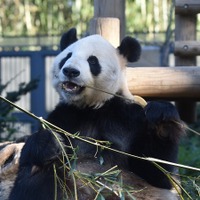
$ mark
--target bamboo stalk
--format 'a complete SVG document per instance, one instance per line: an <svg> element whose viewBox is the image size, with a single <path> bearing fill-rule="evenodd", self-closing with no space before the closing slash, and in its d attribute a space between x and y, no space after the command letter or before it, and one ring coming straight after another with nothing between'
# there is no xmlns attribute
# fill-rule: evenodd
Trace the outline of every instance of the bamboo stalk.
<svg viewBox="0 0 200 200"><path fill-rule="evenodd" d="M20 110L37 120L44 124L45 124L55 129L55 130L60 132L73 139L77 139L84 142L88 143L92 145L98 146L98 147L112 151L116 153L122 154L133 158L148 161L163 164L171 165L177 167L200 172L200 168L193 167L185 165L175 163L159 159L150 157L142 157L130 154L130 153L125 152L115 149L111 148L100 143L96 141L86 139L75 134L72 134L49 122L45 120L41 117L38 117L30 112L22 108L10 101L1 96L0 95L0 99L8 103L14 107Z"/></svg>

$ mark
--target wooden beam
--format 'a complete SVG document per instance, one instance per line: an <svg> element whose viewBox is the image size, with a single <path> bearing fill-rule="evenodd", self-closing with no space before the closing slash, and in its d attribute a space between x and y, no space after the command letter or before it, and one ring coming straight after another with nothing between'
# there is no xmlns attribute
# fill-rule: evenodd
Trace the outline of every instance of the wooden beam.
<svg viewBox="0 0 200 200"><path fill-rule="evenodd" d="M139 67L133 68L127 67L127 80L129 89L133 95L137 95L141 96L145 98L156 99L165 99L170 100L185 99L189 99L200 100L200 67Z"/></svg>
<svg viewBox="0 0 200 200"><path fill-rule="evenodd" d="M174 44L174 53L177 57L177 55L182 56L195 56L200 55L200 42L196 41L175 41Z"/></svg>
<svg viewBox="0 0 200 200"><path fill-rule="evenodd" d="M188 15L186 14L194 15L198 13L200 13L200 2L197 0L176 0L175 3L175 13L178 14L184 14Z"/></svg>

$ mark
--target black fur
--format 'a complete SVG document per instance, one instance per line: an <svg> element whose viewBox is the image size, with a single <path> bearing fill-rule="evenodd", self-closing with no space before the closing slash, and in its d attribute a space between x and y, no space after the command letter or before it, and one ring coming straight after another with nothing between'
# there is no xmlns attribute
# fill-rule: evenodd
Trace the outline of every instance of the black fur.
<svg viewBox="0 0 200 200"><path fill-rule="evenodd" d="M101 66L99 62L97 57L95 56L90 56L87 60L89 64L91 73L95 76L99 75L101 72Z"/></svg>
<svg viewBox="0 0 200 200"><path fill-rule="evenodd" d="M72 55L72 54L73 53L69 52L66 57L65 57L60 61L59 65L59 69L61 69L65 63Z"/></svg>
<svg viewBox="0 0 200 200"><path fill-rule="evenodd" d="M121 43L119 47L118 46L119 52L119 53L125 57L130 62L135 62L139 60L141 53L141 47L138 41L134 38L128 36L124 38Z"/></svg>
<svg viewBox="0 0 200 200"><path fill-rule="evenodd" d="M80 132L80 136L86 136L101 140L111 141L111 147L136 155L141 156L154 157L164 159L169 161L176 162L177 158L177 139L181 133L181 129L174 121L180 121L179 117L174 107L168 103L157 103L155 102L149 103L145 109L136 104L125 103L123 100L116 97L105 103L105 105L99 109L88 108L80 109L74 106L65 104L59 104L53 112L49 116L47 120L52 123L73 134ZM51 132L46 130L41 130L31 136L26 143L21 155L19 173L13 190L10 196L10 200L17 200L21 199L32 200L50 200L54 198L54 177L52 163L56 163L59 167L59 157L61 157L61 148ZM119 165L120 168L127 169L137 174L146 180L152 185L168 189L171 188L171 184L164 174L161 172L151 163L131 158L109 151L104 150L97 155L102 156L106 165L107 161L113 165ZM96 152L96 147L85 143L75 139L71 139L74 147L79 146L78 155L80 157L87 155L94 156ZM63 144L70 144L64 135L58 134ZM58 187L59 200L63 198L61 188ZM165 165L162 166L171 172L173 171L173 167ZM57 171L61 179L64 179L62 170ZM31 172L34 166L38 166L36 172ZM160 132L158 131L161 126L165 126ZM66 151L70 153L69 149L66 146ZM167 132L169 127L171 132Z"/></svg>
<svg viewBox="0 0 200 200"><path fill-rule="evenodd" d="M70 29L68 32L67 32L62 35L60 43L60 47L61 51L62 51L71 44L77 41L77 33L75 28Z"/></svg>

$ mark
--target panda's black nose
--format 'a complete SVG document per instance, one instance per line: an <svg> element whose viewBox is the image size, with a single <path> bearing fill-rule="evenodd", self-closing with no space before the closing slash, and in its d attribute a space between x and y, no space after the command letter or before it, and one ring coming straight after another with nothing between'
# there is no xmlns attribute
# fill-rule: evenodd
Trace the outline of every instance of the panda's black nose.
<svg viewBox="0 0 200 200"><path fill-rule="evenodd" d="M66 68L62 68L64 69L62 70L64 75L70 78L77 77L80 75L80 71L78 71L78 70L73 68L69 68L65 67Z"/></svg>

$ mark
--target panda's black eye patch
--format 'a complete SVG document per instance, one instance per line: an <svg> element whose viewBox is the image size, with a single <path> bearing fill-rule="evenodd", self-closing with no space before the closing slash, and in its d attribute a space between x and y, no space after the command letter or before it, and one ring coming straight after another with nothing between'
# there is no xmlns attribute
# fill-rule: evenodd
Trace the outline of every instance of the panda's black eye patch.
<svg viewBox="0 0 200 200"><path fill-rule="evenodd" d="M87 60L89 64L91 73L95 76L97 76L101 71L101 66L100 66L98 58L95 56L89 56L89 58Z"/></svg>
<svg viewBox="0 0 200 200"><path fill-rule="evenodd" d="M63 58L59 64L59 69L61 69L67 60L72 56L72 52L69 52L66 57Z"/></svg>
<svg viewBox="0 0 200 200"><path fill-rule="evenodd" d="M88 61L89 64L94 65L99 62L98 61L98 60L96 56L90 56L87 61Z"/></svg>

